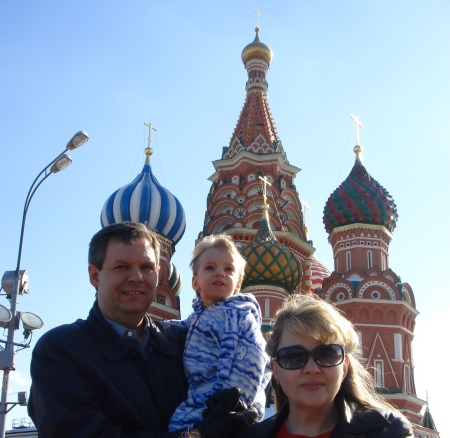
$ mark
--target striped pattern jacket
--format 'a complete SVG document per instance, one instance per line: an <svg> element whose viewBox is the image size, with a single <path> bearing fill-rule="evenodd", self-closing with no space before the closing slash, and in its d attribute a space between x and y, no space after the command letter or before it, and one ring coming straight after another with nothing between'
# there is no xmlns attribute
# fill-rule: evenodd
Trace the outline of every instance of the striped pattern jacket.
<svg viewBox="0 0 450 438"><path fill-rule="evenodd" d="M172 417L169 427L170 431L193 427L202 420L202 413L205 408L205 401L217 391L237 386L241 387L243 400L249 405L253 404L258 410L260 419L264 416L265 398L264 390L270 379L269 359L265 351L265 341L261 332L261 314L259 305L253 295L239 293L205 308L200 298L193 304L194 312L185 320L179 323L188 327L188 331L184 353L184 362L186 375L189 386L187 399L179 406Z"/></svg>

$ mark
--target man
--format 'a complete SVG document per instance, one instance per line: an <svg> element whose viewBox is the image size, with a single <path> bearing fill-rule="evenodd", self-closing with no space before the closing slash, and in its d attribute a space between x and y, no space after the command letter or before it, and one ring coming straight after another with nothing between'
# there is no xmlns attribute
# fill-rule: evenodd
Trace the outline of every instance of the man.
<svg viewBox="0 0 450 438"><path fill-rule="evenodd" d="M184 328L169 322L153 323L146 313L155 296L159 269L159 244L154 234L141 224L125 222L105 227L92 237L89 249L89 280L96 289L96 299L87 319L55 328L43 335L34 348L31 366L32 383L28 411L38 430L39 438L82 438L97 437L170 438L190 436L208 438L231 437L257 417L254 408L247 409L239 399L239 391L215 394L208 402L208 410L204 419L194 431L167 432L170 418L178 405L186 398L187 388L183 366L183 352L186 333Z"/></svg>

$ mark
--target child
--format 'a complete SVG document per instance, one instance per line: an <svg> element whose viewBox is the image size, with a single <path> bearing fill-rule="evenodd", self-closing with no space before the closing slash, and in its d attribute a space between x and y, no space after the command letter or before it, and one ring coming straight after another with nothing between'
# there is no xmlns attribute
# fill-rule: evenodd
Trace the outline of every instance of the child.
<svg viewBox="0 0 450 438"><path fill-rule="evenodd" d="M202 420L202 413L205 408L205 401L217 391L237 386L242 389L242 399L249 405L254 405L258 410L260 420L264 416L265 396L264 389L270 378L270 372L268 366L268 357L265 352L265 342L260 329L261 317L259 305L253 295L239 293L243 278L246 261L239 253L231 237L224 235L211 235L203 239L194 249L190 266L193 271L192 285L198 297L193 306L194 311L182 324L188 327L184 353L185 370L189 386L187 398L177 409L172 417L168 430L191 429Z"/></svg>

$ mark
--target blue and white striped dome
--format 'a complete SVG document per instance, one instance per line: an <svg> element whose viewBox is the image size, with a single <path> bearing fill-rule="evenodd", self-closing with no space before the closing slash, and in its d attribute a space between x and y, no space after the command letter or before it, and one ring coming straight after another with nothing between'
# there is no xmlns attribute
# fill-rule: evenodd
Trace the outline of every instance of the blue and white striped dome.
<svg viewBox="0 0 450 438"><path fill-rule="evenodd" d="M108 198L103 207L101 215L101 225L104 227L116 223L126 221L139 222L144 224L150 229L173 241L175 246L183 236L186 226L186 222L184 210L177 198L169 191L161 186L152 172L150 164L151 148L145 149L146 161L142 172L129 184L117 190Z"/></svg>

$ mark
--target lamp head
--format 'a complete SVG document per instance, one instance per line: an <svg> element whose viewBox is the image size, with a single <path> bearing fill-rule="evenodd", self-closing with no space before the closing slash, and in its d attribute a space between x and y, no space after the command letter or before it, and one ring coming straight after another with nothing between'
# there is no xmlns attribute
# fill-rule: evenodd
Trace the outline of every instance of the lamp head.
<svg viewBox="0 0 450 438"><path fill-rule="evenodd" d="M4 328L8 327L10 321L12 317L12 315L9 309L2 305L0 305L0 327L4 327Z"/></svg>
<svg viewBox="0 0 450 438"><path fill-rule="evenodd" d="M50 169L51 174L52 173L57 173L65 169L72 163L72 159L69 155L64 153L59 156L53 163Z"/></svg>
<svg viewBox="0 0 450 438"><path fill-rule="evenodd" d="M32 331L36 329L41 329L44 324L41 318L38 316L30 312L23 312L21 313L20 314L20 318L22 322L24 330L24 335L26 340L27 339Z"/></svg>
<svg viewBox="0 0 450 438"><path fill-rule="evenodd" d="M10 299L13 289L16 275L16 271L6 271L3 276L1 281L1 285L6 294ZM19 275L18 282L19 288L18 292L20 295L29 293L29 287L28 270L20 270Z"/></svg>
<svg viewBox="0 0 450 438"><path fill-rule="evenodd" d="M87 133L83 131L79 131L74 135L68 143L66 147L67 150L72 150L77 148L85 144L89 139L89 137Z"/></svg>

